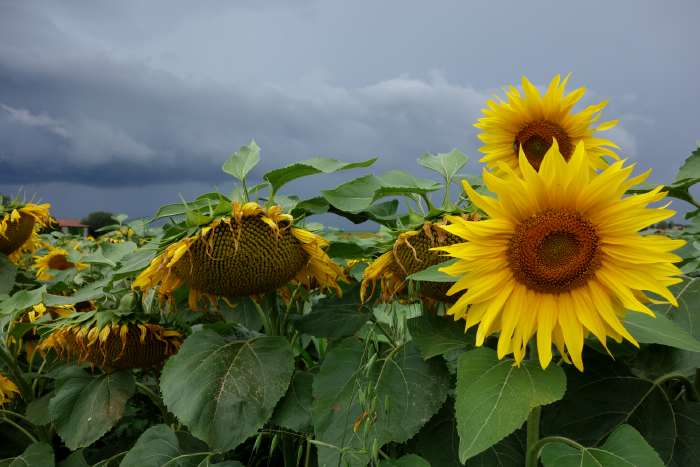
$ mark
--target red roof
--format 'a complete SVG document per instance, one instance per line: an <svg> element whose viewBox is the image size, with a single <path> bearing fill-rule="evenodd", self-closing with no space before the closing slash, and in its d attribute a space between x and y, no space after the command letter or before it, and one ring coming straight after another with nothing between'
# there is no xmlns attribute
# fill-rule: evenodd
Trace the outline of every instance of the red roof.
<svg viewBox="0 0 700 467"><path fill-rule="evenodd" d="M81 223L79 219L56 219L57 224L61 227L83 228L87 228L88 226L84 224Z"/></svg>

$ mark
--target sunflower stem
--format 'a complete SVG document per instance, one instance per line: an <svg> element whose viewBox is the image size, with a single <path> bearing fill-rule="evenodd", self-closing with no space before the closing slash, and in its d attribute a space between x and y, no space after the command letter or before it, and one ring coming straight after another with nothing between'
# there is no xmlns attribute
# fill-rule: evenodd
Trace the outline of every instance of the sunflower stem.
<svg viewBox="0 0 700 467"><path fill-rule="evenodd" d="M527 460L526 467L537 467L539 452L533 452L540 439L540 430L541 408L540 406L533 408L528 417L527 422Z"/></svg>
<svg viewBox="0 0 700 467"><path fill-rule="evenodd" d="M0 345L0 360L4 361L13 378L13 382L17 385L21 396L27 404L34 399L32 389L18 365L16 361L4 345Z"/></svg>

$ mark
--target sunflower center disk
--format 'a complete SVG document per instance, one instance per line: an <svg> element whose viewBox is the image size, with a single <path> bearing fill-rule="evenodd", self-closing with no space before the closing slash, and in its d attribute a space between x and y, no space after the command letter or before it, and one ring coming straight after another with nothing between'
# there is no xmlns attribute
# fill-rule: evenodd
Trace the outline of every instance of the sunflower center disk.
<svg viewBox="0 0 700 467"><path fill-rule="evenodd" d="M73 263L68 261L66 255L55 255L51 257L48 262L49 269L62 270L66 270L75 267Z"/></svg>
<svg viewBox="0 0 700 467"><path fill-rule="evenodd" d="M545 120L541 120L527 124L516 136L514 143L514 148L515 154L518 154L521 146L528 160L535 170L539 170L542 161L547 151L551 146L554 138L556 138L561 153L567 161L569 159L573 150L570 138L564 130L557 124Z"/></svg>
<svg viewBox="0 0 700 467"><path fill-rule="evenodd" d="M546 293L562 293L584 285L600 264L598 244L599 240L594 227L589 221L576 212L560 210L548 210L524 220L517 228L510 242L508 253L508 262L516 280L533 290Z"/></svg>

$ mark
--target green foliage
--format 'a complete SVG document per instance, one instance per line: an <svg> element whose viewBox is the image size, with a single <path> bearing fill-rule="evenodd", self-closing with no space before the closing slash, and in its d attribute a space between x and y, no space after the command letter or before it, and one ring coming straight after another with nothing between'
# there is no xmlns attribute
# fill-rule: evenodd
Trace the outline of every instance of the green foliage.
<svg viewBox="0 0 700 467"><path fill-rule="evenodd" d="M480 453L504 438L517 429L524 423L532 409L544 405L550 404L562 398L566 389L566 378L561 368L552 365L543 371L537 362L524 362L517 368L510 359L498 360L495 351L484 347L466 352L459 359L457 374L456 404L457 424L460 440L459 454L462 462Z"/></svg>
<svg viewBox="0 0 700 467"><path fill-rule="evenodd" d="M433 314L427 313L420 316L408 320L408 327L416 345L425 359L461 350L465 350L473 346L473 336L468 336L464 331L464 327L461 323L455 322L452 317L446 316L440 317Z"/></svg>
<svg viewBox="0 0 700 467"><path fill-rule="evenodd" d="M278 192L281 187L293 180L312 175L323 173L327 174L342 171L358 168L365 168L370 166L378 159L374 158L359 162L351 163L344 162L329 158L319 157L298 162L279 169L272 170L263 175L263 179L267 180L271 185L273 192Z"/></svg>
<svg viewBox="0 0 700 467"><path fill-rule="evenodd" d="M16 266L4 255L0 253L0 295L8 294L12 289L14 285L17 272Z"/></svg>
<svg viewBox="0 0 700 467"><path fill-rule="evenodd" d="M196 467L202 464L209 454L205 445L189 438L188 434L184 432L175 433L166 425L156 425L145 431L139 438L134 446L126 455L119 466L124 467L160 467L166 465L181 467ZM190 449L197 446L198 450Z"/></svg>
<svg viewBox="0 0 700 467"><path fill-rule="evenodd" d="M255 141L251 141L249 144L241 147L238 152L233 153L222 166L222 170L236 178L240 181L244 181L247 176L250 172L260 161L260 148Z"/></svg>
<svg viewBox="0 0 700 467"><path fill-rule="evenodd" d="M83 370L75 368L68 368L61 372L57 379L56 386L56 393L49 402L49 413L56 426L58 433L69 448L73 450L90 445L100 438L117 423L124 413L127 400L134 394L134 382L133 375L129 372L118 372L94 377L88 374Z"/></svg>
<svg viewBox="0 0 700 467"><path fill-rule="evenodd" d="M424 423L439 410L445 399L449 385L449 378L444 364L438 360L424 361L414 346L410 344L395 349L383 355L370 356L371 351L355 338L348 338L332 348L324 360L320 372L314 379L312 411L317 443L319 465L365 465L369 459L373 444L380 447L389 442L405 442L415 435Z"/></svg>
<svg viewBox="0 0 700 467"><path fill-rule="evenodd" d="M634 428L629 425L620 425L599 448L583 448L579 449L563 443L552 443L545 446L542 455L544 467L625 467L629 466L642 467L664 467L663 463L656 452Z"/></svg>
<svg viewBox="0 0 700 467"><path fill-rule="evenodd" d="M187 339L178 353L166 363L161 379L161 388L165 404L191 432L195 436L205 441L213 450L222 451L233 449L255 433L270 417L276 404L285 393L292 377L293 365L293 355L288 343L282 337L262 337L244 341L230 341L212 331L205 330L193 334ZM233 425L229 422L233 416L238 422Z"/></svg>
<svg viewBox="0 0 700 467"><path fill-rule="evenodd" d="M39 442L29 445L19 456L10 459L0 460L0 467L53 467L55 463L54 453L51 445L44 442Z"/></svg>

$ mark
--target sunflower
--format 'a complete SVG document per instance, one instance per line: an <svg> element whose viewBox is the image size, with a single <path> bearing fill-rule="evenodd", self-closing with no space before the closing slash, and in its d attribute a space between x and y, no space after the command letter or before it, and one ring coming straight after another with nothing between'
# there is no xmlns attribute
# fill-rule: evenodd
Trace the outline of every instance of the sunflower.
<svg viewBox="0 0 700 467"><path fill-rule="evenodd" d="M47 312L53 319L65 317L72 315L76 311L76 307L73 305L55 305L47 307L42 303L38 303L28 310L26 315L28 320L33 323L46 314Z"/></svg>
<svg viewBox="0 0 700 467"><path fill-rule="evenodd" d="M368 265L364 271L361 289L361 298L363 302L373 295L378 281L381 288L380 301L388 302L405 289L407 282L407 277L415 273L445 261L445 257L430 249L434 247L450 245L461 242L461 238L448 232L444 228L444 222L438 223L425 222L420 229L401 233L391 249L380 256ZM451 302L455 300L445 294L450 287L450 283L432 282L425 281L420 283L420 294L423 298L427 298L443 302ZM468 220L477 220L477 216L464 216Z"/></svg>
<svg viewBox="0 0 700 467"><path fill-rule="evenodd" d="M35 256L32 268L36 270L36 276L38 280L45 281L50 281L53 277L49 270L63 270L74 269L81 270L87 268L89 265L78 262L76 263L69 261L68 257L69 253L65 250L60 248L49 247L48 252L42 256Z"/></svg>
<svg viewBox="0 0 700 467"><path fill-rule="evenodd" d="M682 260L672 252L686 242L657 235L639 235L640 230L674 215L674 211L661 207L646 206L665 197L661 186L643 194L623 196L627 190L645 180L650 172L629 179L634 166L624 166L624 161L615 162L598 174L588 169L589 156L580 142L569 161L562 155L555 142L546 154L538 173L521 150L520 157L521 179L511 170L503 179L484 170L484 183L498 198L478 194L465 181L464 188L471 201L488 215L490 219L475 223L454 216L445 229L467 242L440 248L458 261L441 270L459 278L448 293L455 294L466 290L447 312L456 319L465 319L467 329L478 324L476 344L480 346L488 335L500 330L497 350L499 359L512 352L518 365L523 359L528 341L536 334L539 359L543 369L551 362L553 341L564 360L583 370L582 351L585 336L592 333L605 347L607 336L618 342L623 339L639 345L622 324L625 309L655 316L646 304L656 300L646 295L647 290L677 307L677 301L667 287L681 282L681 271L673 264Z"/></svg>
<svg viewBox="0 0 700 467"><path fill-rule="evenodd" d="M52 325L52 330L39 346L40 351L54 350L61 358L79 363L86 362L106 370L137 368L149 368L158 366L170 356L176 353L182 342L181 332L157 324L143 323L136 321L123 322L93 319L86 320L68 319Z"/></svg>
<svg viewBox="0 0 700 467"><path fill-rule="evenodd" d="M51 221L49 214L50 204L39 204L27 203L20 207L16 207L11 209L5 207L4 212L0 209L0 252L9 256L12 261L17 262L23 253L35 251L41 243L38 236L38 231L42 228L47 227Z"/></svg>
<svg viewBox="0 0 700 467"><path fill-rule="evenodd" d="M198 309L199 298L203 296L214 302L218 296L226 298L260 294L275 290L293 280L308 286L313 284L323 288L332 288L341 293L337 281L344 278L342 269L331 260L324 250L328 242L316 234L292 225L293 217L283 213L278 205L265 210L253 201L243 204L233 202L231 215L216 219L192 236L184 238L166 247L134 281L133 287L145 292L158 285L158 292L162 298L170 298L174 291L184 284L189 285L189 304L191 309Z"/></svg>
<svg viewBox="0 0 700 467"><path fill-rule="evenodd" d="M518 173L518 155L521 147L531 166L538 170L545 154L556 138L561 155L568 161L579 142L584 141L587 150L588 164L595 169L603 169L607 164L602 156L618 157L611 148L619 148L612 141L595 136L594 133L610 129L617 124L617 120L608 121L593 127L608 102L604 101L587 107L578 113L573 113L572 109L585 93L585 88L581 87L567 94L565 90L569 75L562 80L557 74L550 83L544 95L525 77L522 78L522 93L516 88L512 86L506 91L507 101L496 98L487 102L487 108L482 110L484 116L473 126L483 130L477 137L485 144L479 150L486 155L481 160L490 168L499 170L503 163Z"/></svg>
<svg viewBox="0 0 700 467"><path fill-rule="evenodd" d="M17 394L19 394L19 390L15 383L0 373L0 407L11 401L15 396Z"/></svg>

